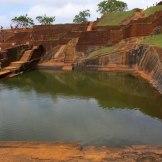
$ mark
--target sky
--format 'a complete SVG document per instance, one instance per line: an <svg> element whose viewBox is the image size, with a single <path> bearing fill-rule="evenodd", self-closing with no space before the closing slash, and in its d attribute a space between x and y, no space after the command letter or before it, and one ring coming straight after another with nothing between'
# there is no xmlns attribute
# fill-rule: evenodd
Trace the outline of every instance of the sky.
<svg viewBox="0 0 162 162"><path fill-rule="evenodd" d="M27 14L34 19L37 16L46 14L48 16L55 16L56 18L56 22L54 23L70 23L72 22L74 17L79 11L87 9L90 9L91 13L91 17L90 20L94 20L98 17L100 17L99 13L96 12L97 8L97 4L103 0L0 0L0 26L4 26L5 27L10 26L11 22L11 19L16 16L23 15ZM129 9L138 8L147 8L147 7L160 1L161 0L121 0L127 3Z"/></svg>

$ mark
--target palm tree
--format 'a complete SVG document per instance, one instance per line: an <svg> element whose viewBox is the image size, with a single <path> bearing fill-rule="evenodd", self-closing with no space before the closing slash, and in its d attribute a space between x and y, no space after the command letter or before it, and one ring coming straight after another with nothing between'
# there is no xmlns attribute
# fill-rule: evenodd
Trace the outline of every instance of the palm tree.
<svg viewBox="0 0 162 162"><path fill-rule="evenodd" d="M26 27L24 28L30 27L34 25L34 22L32 18L28 17L27 13L26 15L21 15L17 17L14 17L12 20L12 22L16 24L16 26L21 27Z"/></svg>
<svg viewBox="0 0 162 162"><path fill-rule="evenodd" d="M36 18L38 22L42 25L51 25L55 20L55 16L51 17L53 16L50 17L45 15L43 16L37 16Z"/></svg>

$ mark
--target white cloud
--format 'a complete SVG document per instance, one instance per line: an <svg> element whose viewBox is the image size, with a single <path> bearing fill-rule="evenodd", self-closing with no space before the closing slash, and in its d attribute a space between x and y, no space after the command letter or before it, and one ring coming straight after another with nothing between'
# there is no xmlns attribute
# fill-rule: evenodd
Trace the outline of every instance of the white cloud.
<svg viewBox="0 0 162 162"><path fill-rule="evenodd" d="M29 9L28 14L29 15L34 18L35 17L39 15L43 15L45 14L51 16L56 16L56 22L72 22L73 17L77 14L78 14L79 11L87 9L90 9L91 13L93 13L92 18L96 18L98 14L96 12L97 8L96 5L92 4L89 4L85 6L86 5L79 4L81 5L77 4L69 3L65 5L64 5L59 8L55 6L39 5L34 6Z"/></svg>
<svg viewBox="0 0 162 162"><path fill-rule="evenodd" d="M9 21L7 17L3 15L0 15L0 26L1 24L6 27L7 26L9 25Z"/></svg>
<svg viewBox="0 0 162 162"><path fill-rule="evenodd" d="M51 16L56 16L56 23L63 23L72 22L73 18L79 11L87 9L90 9L91 13L91 19L95 19L100 15L96 12L97 8L97 4L103 0L25 0L27 1L19 0L0 0L1 4L0 9L0 24L6 25L8 23L9 25L9 18L12 17L16 16L19 14L24 14L28 13L32 18L34 18L39 15L43 15L45 14ZM147 6L151 6L152 4L161 1L159 0L122 0L128 3L129 9L136 8L146 8ZM14 9L5 12L4 8L4 6L6 6ZM2 13L3 10L5 13ZM20 6L22 6L22 10L21 8Z"/></svg>
<svg viewBox="0 0 162 162"><path fill-rule="evenodd" d="M129 9L138 8L145 8L151 6L156 3L160 1L161 0L122 0L127 3L129 7Z"/></svg>

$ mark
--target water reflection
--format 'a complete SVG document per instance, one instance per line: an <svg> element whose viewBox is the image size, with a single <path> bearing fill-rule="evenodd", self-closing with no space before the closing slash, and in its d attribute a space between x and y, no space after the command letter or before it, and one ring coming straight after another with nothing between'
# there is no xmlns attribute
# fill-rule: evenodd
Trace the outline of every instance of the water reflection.
<svg viewBox="0 0 162 162"><path fill-rule="evenodd" d="M0 80L0 140L52 140L73 141L77 141L82 144L113 145L144 144L162 144L162 96L160 95L143 80L139 80L128 74L114 73L72 73L45 71L33 71L11 79Z"/></svg>
<svg viewBox="0 0 162 162"><path fill-rule="evenodd" d="M41 95L48 95L55 99L59 96L79 98L93 98L97 100L100 107L105 108L118 108L139 109L145 113L152 116L162 119L162 95L158 94L146 81L138 79L134 77L129 74L119 73L67 73L63 72L41 71L33 71L35 72L30 72L16 78L13 78L9 80L4 80L0 82L3 86L2 88L6 87L12 89L18 88L20 90L24 92L29 92L34 90Z"/></svg>

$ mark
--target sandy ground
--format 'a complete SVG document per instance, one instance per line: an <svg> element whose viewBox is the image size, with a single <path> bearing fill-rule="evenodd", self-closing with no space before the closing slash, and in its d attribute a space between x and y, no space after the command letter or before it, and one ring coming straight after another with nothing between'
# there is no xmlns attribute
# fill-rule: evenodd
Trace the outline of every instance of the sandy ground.
<svg viewBox="0 0 162 162"><path fill-rule="evenodd" d="M76 144L53 143L23 142L0 142L0 162L38 162L36 161L47 162L102 162L100 161L107 162L157 162L162 162L162 146L133 146L125 148L119 148L97 147L81 147L80 145Z"/></svg>

